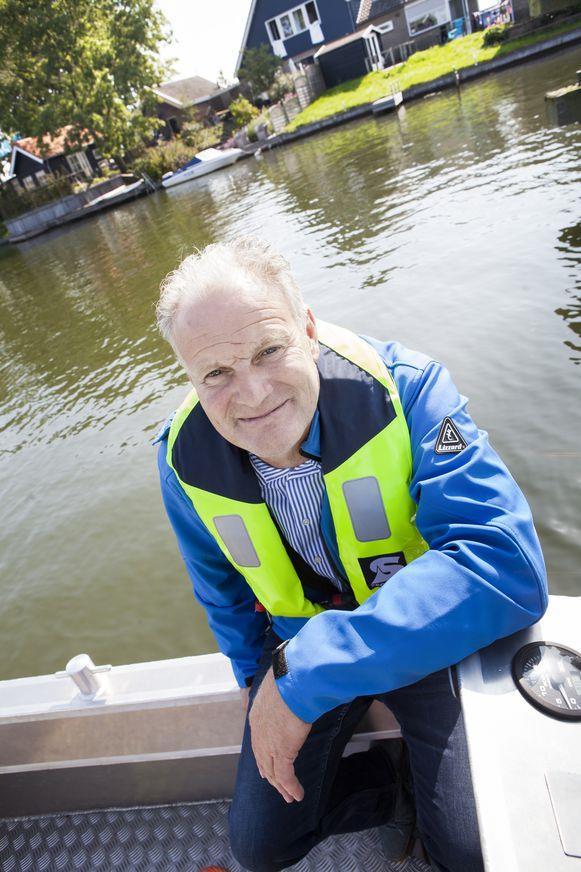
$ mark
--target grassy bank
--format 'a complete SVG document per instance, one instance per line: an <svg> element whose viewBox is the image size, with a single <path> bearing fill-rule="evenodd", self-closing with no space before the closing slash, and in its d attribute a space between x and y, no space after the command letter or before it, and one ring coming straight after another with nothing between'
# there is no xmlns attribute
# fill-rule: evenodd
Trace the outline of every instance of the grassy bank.
<svg viewBox="0 0 581 872"><path fill-rule="evenodd" d="M374 101L391 93L391 85L396 83L399 90L405 90L415 85L431 81L459 69L494 59L561 34L581 27L581 23L576 21L545 28L539 32L487 47L483 45L484 32L480 31L457 39L447 44L416 52L403 63L385 70L372 72L328 90L292 120L285 130L290 132L303 125L314 122L362 104Z"/></svg>

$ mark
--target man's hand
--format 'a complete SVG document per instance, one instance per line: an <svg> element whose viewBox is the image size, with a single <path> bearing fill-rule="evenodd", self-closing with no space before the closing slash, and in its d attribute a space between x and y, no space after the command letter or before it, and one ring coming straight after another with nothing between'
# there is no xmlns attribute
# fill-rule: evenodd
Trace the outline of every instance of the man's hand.
<svg viewBox="0 0 581 872"><path fill-rule="evenodd" d="M288 803L303 800L304 790L297 778L294 769L294 762L311 729L311 725L298 718L288 707L278 691L271 667L266 674L256 695L249 717L252 747L261 777L266 778L278 791Z"/></svg>

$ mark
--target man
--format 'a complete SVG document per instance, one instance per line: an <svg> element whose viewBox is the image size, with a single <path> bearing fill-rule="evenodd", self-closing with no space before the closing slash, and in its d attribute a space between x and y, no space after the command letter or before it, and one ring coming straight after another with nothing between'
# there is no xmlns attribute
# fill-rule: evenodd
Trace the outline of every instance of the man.
<svg viewBox="0 0 581 872"><path fill-rule="evenodd" d="M164 501L197 597L243 691L250 686L250 703L230 821L231 843L238 860L250 870L275 870L294 864L325 836L396 822L402 807L401 774L380 748L342 759L342 751L373 697L383 700L397 717L409 756L419 830L434 868L447 872L479 872L482 863L462 718L448 667L478 649L539 620L548 605L545 567L528 506L513 478L468 413L444 366L393 341L382 342L317 322L303 301L286 261L258 239L245 237L192 254L164 281L158 306L158 326L172 345L194 388L159 436L159 467Z"/></svg>

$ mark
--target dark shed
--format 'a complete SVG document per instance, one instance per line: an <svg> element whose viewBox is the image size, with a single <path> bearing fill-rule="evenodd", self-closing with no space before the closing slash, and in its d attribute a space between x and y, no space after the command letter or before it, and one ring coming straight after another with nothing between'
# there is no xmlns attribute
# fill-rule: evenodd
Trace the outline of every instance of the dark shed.
<svg viewBox="0 0 581 872"><path fill-rule="evenodd" d="M350 34L323 46L316 54L326 86L329 88L363 75L372 69L374 60L373 53L377 38L373 27Z"/></svg>

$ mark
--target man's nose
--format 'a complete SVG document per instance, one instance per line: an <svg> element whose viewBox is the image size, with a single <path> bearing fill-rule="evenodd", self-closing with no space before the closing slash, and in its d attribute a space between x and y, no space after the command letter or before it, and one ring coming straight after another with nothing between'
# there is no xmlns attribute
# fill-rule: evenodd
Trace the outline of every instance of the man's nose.
<svg viewBox="0 0 581 872"><path fill-rule="evenodd" d="M237 380L237 399L240 405L252 410L264 410L265 402L273 390L269 379L262 371L249 369L239 374Z"/></svg>

